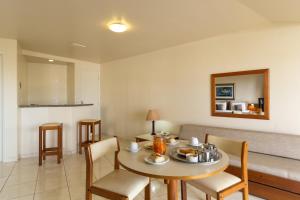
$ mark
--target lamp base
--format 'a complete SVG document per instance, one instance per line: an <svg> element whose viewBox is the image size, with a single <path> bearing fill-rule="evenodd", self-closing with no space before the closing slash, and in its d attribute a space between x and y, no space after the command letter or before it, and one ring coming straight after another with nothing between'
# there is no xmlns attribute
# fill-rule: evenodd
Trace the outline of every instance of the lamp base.
<svg viewBox="0 0 300 200"><path fill-rule="evenodd" d="M152 131L151 135L156 135L155 130L155 121L153 119L152 124Z"/></svg>

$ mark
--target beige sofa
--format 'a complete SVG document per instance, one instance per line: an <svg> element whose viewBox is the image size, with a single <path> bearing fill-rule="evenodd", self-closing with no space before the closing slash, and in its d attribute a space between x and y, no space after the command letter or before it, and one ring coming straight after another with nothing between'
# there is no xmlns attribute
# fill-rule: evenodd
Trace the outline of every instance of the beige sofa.
<svg viewBox="0 0 300 200"><path fill-rule="evenodd" d="M206 134L210 134L234 139L247 141L249 145L249 157L248 161L249 177L249 186L251 194L268 199L288 200L293 199L300 199L300 136L293 135L254 131L222 128L198 125L182 125L179 134L179 138L184 139L189 139L192 137L197 137L203 142ZM230 167L226 170L229 172L238 175L239 159L230 155Z"/></svg>

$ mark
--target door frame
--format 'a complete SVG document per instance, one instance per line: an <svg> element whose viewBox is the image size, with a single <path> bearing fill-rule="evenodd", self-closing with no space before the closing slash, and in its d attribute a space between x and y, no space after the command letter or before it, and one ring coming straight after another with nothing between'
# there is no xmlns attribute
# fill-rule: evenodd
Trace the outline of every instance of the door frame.
<svg viewBox="0 0 300 200"><path fill-rule="evenodd" d="M0 51L0 162L3 161L3 137L4 129L3 124L4 126L3 119L3 88L4 90L3 83L3 55Z"/></svg>

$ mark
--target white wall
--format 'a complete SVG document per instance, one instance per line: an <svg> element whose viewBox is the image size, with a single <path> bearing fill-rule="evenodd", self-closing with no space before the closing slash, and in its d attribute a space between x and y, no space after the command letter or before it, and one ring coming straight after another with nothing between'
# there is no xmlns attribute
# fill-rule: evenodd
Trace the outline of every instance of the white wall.
<svg viewBox="0 0 300 200"><path fill-rule="evenodd" d="M167 129L177 131L178 125L185 123L191 123L226 127L288 133L300 135L299 121L300 117L300 96L298 92L300 85L300 61L299 57L300 47L300 27L285 27L238 33L216 37L125 59L103 64L101 68L101 95L102 99L101 110L105 131L111 134L116 134L122 137L129 137L150 131L150 124L144 121L148 108L155 108L159 110L164 121L158 123L158 129ZM214 117L210 116L210 74L235 71L257 69L270 68L270 110L271 120L260 120Z"/></svg>
<svg viewBox="0 0 300 200"><path fill-rule="evenodd" d="M27 91L28 97L28 104L67 104L67 71L68 66L66 65L49 64L37 63L28 63L27 79L28 85Z"/></svg>
<svg viewBox="0 0 300 200"><path fill-rule="evenodd" d="M28 104L28 95L27 91L28 85L27 78L28 64L26 59L25 56L22 55L20 51L18 54L18 73L17 71L18 77L18 104L21 105Z"/></svg>
<svg viewBox="0 0 300 200"><path fill-rule="evenodd" d="M75 103L90 103L94 104L93 109L95 114L97 114L100 118L100 64L84 61L63 57L46 54L27 50L23 50L21 54L34 57L44 58L48 59L49 57L55 60L73 64L69 65L74 67L74 72L69 72L74 74L74 91L73 91L75 98Z"/></svg>
<svg viewBox="0 0 300 200"><path fill-rule="evenodd" d="M2 91L2 107L0 115L2 115L2 123L0 123L0 161L12 161L17 159L17 154L18 150L17 143L17 121L18 117L17 112L17 54L18 48L16 40L6 39L0 39L0 54L2 58L2 73L0 77L0 81L2 82L1 93Z"/></svg>
<svg viewBox="0 0 300 200"><path fill-rule="evenodd" d="M262 75L243 75L239 76L234 76L220 77L216 78L216 84L221 84L234 83L235 85L235 100L233 101L240 102L253 103L258 104L258 98L264 98L263 94L264 84L263 85L264 76Z"/></svg>

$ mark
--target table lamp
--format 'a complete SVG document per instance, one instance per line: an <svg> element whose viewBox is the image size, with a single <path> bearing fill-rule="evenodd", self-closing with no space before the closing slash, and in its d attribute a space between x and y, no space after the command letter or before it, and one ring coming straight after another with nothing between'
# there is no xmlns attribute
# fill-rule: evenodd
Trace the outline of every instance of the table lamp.
<svg viewBox="0 0 300 200"><path fill-rule="evenodd" d="M155 110L151 110L151 108L148 112L146 119L148 121L152 121L152 131L151 135L155 135L155 121L160 119L160 117L157 111Z"/></svg>

